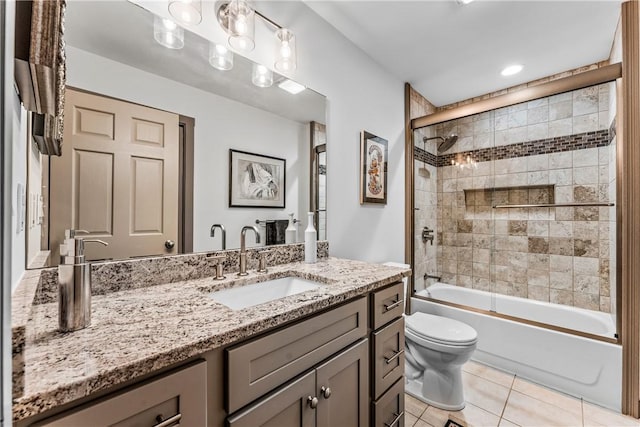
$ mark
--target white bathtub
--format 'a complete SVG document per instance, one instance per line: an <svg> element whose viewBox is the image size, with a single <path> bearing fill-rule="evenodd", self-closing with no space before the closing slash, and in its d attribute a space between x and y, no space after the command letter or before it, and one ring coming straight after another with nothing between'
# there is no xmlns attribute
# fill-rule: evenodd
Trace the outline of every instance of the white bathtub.
<svg viewBox="0 0 640 427"><path fill-rule="evenodd" d="M621 408L622 370L622 349L619 345L582 337L433 302L418 298L411 298L412 310L445 316L462 321L472 326L478 331L479 341L473 359L591 402L608 407L619 412ZM418 295L517 317L608 337L614 337L615 329L610 316L604 313L491 293L438 283L416 293Z"/></svg>

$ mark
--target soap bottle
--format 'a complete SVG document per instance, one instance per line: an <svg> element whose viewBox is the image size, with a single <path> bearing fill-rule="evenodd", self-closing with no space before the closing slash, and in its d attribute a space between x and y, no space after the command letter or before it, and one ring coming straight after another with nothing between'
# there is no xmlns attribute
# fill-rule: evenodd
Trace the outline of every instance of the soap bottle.
<svg viewBox="0 0 640 427"><path fill-rule="evenodd" d="M317 260L317 234L313 224L314 220L314 213L309 211L308 216L308 225L305 231L305 263L315 263Z"/></svg>
<svg viewBox="0 0 640 427"><path fill-rule="evenodd" d="M58 287L59 329L63 332L70 332L85 328L91 324L91 263L85 261L84 250L84 244L90 242L100 243L106 246L106 242L95 239L85 239L74 237L66 240L66 248L62 248L66 254L58 267Z"/></svg>
<svg viewBox="0 0 640 427"><path fill-rule="evenodd" d="M297 239L297 229L294 223L294 213L290 213L289 215L289 219L288 226L286 229L285 234L285 243L288 244L296 243Z"/></svg>

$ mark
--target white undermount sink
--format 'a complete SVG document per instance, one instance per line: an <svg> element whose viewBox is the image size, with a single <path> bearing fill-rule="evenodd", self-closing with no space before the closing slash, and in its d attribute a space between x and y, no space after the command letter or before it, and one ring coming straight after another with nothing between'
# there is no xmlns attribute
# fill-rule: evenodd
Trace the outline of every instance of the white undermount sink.
<svg viewBox="0 0 640 427"><path fill-rule="evenodd" d="M209 297L218 302L234 310L242 309L315 289L321 286L322 284L293 276L282 278L221 290L210 293Z"/></svg>

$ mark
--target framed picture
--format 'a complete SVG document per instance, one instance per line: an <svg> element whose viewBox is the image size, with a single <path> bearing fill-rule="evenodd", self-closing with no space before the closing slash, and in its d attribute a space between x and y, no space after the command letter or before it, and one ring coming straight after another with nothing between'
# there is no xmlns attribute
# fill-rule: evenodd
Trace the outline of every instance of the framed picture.
<svg viewBox="0 0 640 427"><path fill-rule="evenodd" d="M387 173L388 141L365 131L361 131L360 180L360 204L372 203L387 204Z"/></svg>
<svg viewBox="0 0 640 427"><path fill-rule="evenodd" d="M286 160L269 156L239 151L230 149L229 178L229 207L283 208L285 207L286 174Z"/></svg>

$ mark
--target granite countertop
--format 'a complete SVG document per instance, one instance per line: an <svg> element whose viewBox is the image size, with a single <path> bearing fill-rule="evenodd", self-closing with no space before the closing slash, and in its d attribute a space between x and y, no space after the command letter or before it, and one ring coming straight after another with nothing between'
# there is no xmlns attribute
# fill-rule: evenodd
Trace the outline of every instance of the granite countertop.
<svg viewBox="0 0 640 427"><path fill-rule="evenodd" d="M57 303L33 305L25 328L23 394L13 400L13 419L17 421L185 360L337 304L399 280L412 270L328 257L315 264L293 263L270 267L268 273L253 273L241 279L230 273L223 282L207 278L116 292L92 297L92 323L89 328L71 333L62 333L57 330L58 320ZM207 292L291 275L324 283L319 288L271 302L235 311L208 298Z"/></svg>

